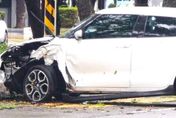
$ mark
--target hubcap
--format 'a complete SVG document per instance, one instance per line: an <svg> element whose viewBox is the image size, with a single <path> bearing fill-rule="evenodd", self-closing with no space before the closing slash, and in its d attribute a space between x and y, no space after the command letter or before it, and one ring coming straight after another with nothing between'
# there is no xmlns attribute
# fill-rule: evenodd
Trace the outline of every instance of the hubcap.
<svg viewBox="0 0 176 118"><path fill-rule="evenodd" d="M27 80L25 82L25 90L26 94L30 100L31 99L33 101L40 101L45 98L48 92L49 88L49 83L48 78L44 72L40 70L36 69L32 71L31 71L27 77Z"/></svg>

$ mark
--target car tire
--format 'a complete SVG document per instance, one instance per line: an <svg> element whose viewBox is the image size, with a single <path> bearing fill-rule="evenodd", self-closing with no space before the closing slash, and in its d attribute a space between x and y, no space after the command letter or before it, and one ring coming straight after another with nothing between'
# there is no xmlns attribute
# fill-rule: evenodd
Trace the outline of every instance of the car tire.
<svg viewBox="0 0 176 118"><path fill-rule="evenodd" d="M35 102L42 102L48 100L52 97L53 94L55 89L53 88L55 87L54 82L55 77L53 71L52 67L43 65L39 65L31 67L27 73L23 83L23 89L25 97L30 101Z"/></svg>

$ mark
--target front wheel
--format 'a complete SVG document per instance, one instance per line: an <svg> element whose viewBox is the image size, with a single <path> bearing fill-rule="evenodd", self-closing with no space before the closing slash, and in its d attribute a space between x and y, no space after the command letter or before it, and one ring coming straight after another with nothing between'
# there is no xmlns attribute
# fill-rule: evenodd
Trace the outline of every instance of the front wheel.
<svg viewBox="0 0 176 118"><path fill-rule="evenodd" d="M24 80L23 87L24 93L28 100L35 102L40 102L44 101L48 99L50 99L54 92L54 76L53 76L51 67L43 65L37 65L39 66L35 66L29 69L29 71L28 71Z"/></svg>

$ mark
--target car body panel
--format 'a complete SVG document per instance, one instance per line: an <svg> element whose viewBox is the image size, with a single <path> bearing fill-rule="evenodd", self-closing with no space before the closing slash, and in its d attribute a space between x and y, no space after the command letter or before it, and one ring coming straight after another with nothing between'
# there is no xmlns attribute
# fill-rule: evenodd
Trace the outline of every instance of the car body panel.
<svg viewBox="0 0 176 118"><path fill-rule="evenodd" d="M176 52L174 51L176 48L176 38L172 37L155 38L151 37L153 38L139 38L135 40L132 41L133 52L132 63L132 73L131 86L134 87L141 87L139 88L146 87L163 87L163 88L168 86L166 85L172 85L175 78L176 68L176 56L174 53Z"/></svg>
<svg viewBox="0 0 176 118"><path fill-rule="evenodd" d="M166 38L158 38L151 40L151 38L142 39L138 38L127 38L127 39L111 41L108 46L107 40L99 46L97 46L98 41L92 40L96 45L92 45L91 40L84 40L80 41L74 40L70 41L66 39L57 39L47 45L44 49L52 50L57 49L54 57L50 54L44 54L46 61L49 59L53 60L57 60L59 68L64 76L65 81L73 87L72 89L76 91L112 91L139 91L158 90L166 88L174 83L176 66L175 62L176 56L173 56L173 53L167 53L173 51L175 47L175 38L171 38L170 41L166 41L165 42ZM92 46L90 50L83 49L88 46L88 47ZM36 58L38 51L34 52ZM51 49L52 45L57 46L52 48ZM166 59L170 62L166 63ZM62 41L62 44L58 43ZM45 52L50 52L49 50ZM45 56L49 55L51 56Z"/></svg>
<svg viewBox="0 0 176 118"><path fill-rule="evenodd" d="M70 74L74 79L76 82L76 86L79 87L129 87L130 64L131 51L130 42L128 39L123 41L119 39L120 40L112 39L107 40L101 39L92 39L90 40L83 40L79 41L76 45L72 45L71 48L69 46L66 55L66 65ZM88 49L87 47L92 47Z"/></svg>
<svg viewBox="0 0 176 118"><path fill-rule="evenodd" d="M57 66L62 75L66 85L66 89L70 92L79 93L83 93L87 92L89 93L118 92L122 92L126 91L130 92L147 91L153 91L162 90L174 84L175 80L176 72L176 58L175 54L176 46L176 39L174 36L166 37L167 36L157 37L151 36L145 37L144 35L147 17L152 15L161 16L172 17L176 18L176 14L169 13L175 9L167 8L163 9L159 8L142 8L116 8L105 10L100 11L94 16L78 25L69 32L65 38L53 37L45 37L40 39L34 40L27 42L21 44L16 47L12 47L9 52L7 51L9 57L14 53L19 50L24 50L26 44L29 44L29 50L27 54L31 59L38 60L44 60L44 65L51 65L55 62L57 62ZM78 31L84 32L87 26L91 24L93 20L107 14L116 14L130 14L139 15L141 18L141 15L148 15L143 17L142 25L139 28L139 30L135 30L136 26L138 25L138 21L136 19L135 25L132 30L133 32L127 32L127 36L104 38L106 37L98 38L85 38L83 33L81 38L80 32L76 33ZM97 29L90 28L89 31L95 32ZM2 62L2 66L6 58L2 59L4 54L1 56ZM158 14L158 10L164 11L162 14ZM112 33L113 31L113 27L116 27L113 22L112 30L109 32ZM122 20L130 22L129 21L128 17ZM38 46L36 43L37 41L42 43L40 44ZM11 63L6 65L15 64L12 60ZM75 33L80 35L76 38ZM23 63L22 67L24 67L26 63ZM117 29L124 26L120 25ZM43 41L48 41L47 43L43 43ZM129 24L131 28L131 21ZM104 33L110 33L105 31ZM28 59L24 60L28 62ZM157 10L153 12L152 10ZM114 17L117 19L119 17ZM128 24L124 24L128 26ZM119 32L123 33L122 31Z"/></svg>

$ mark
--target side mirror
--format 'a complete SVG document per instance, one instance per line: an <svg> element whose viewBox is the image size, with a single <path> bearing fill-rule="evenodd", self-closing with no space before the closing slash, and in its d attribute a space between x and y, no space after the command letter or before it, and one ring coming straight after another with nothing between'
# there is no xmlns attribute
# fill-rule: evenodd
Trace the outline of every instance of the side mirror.
<svg viewBox="0 0 176 118"><path fill-rule="evenodd" d="M74 35L77 40L82 39L83 33L83 31L81 30L79 30L75 32Z"/></svg>

